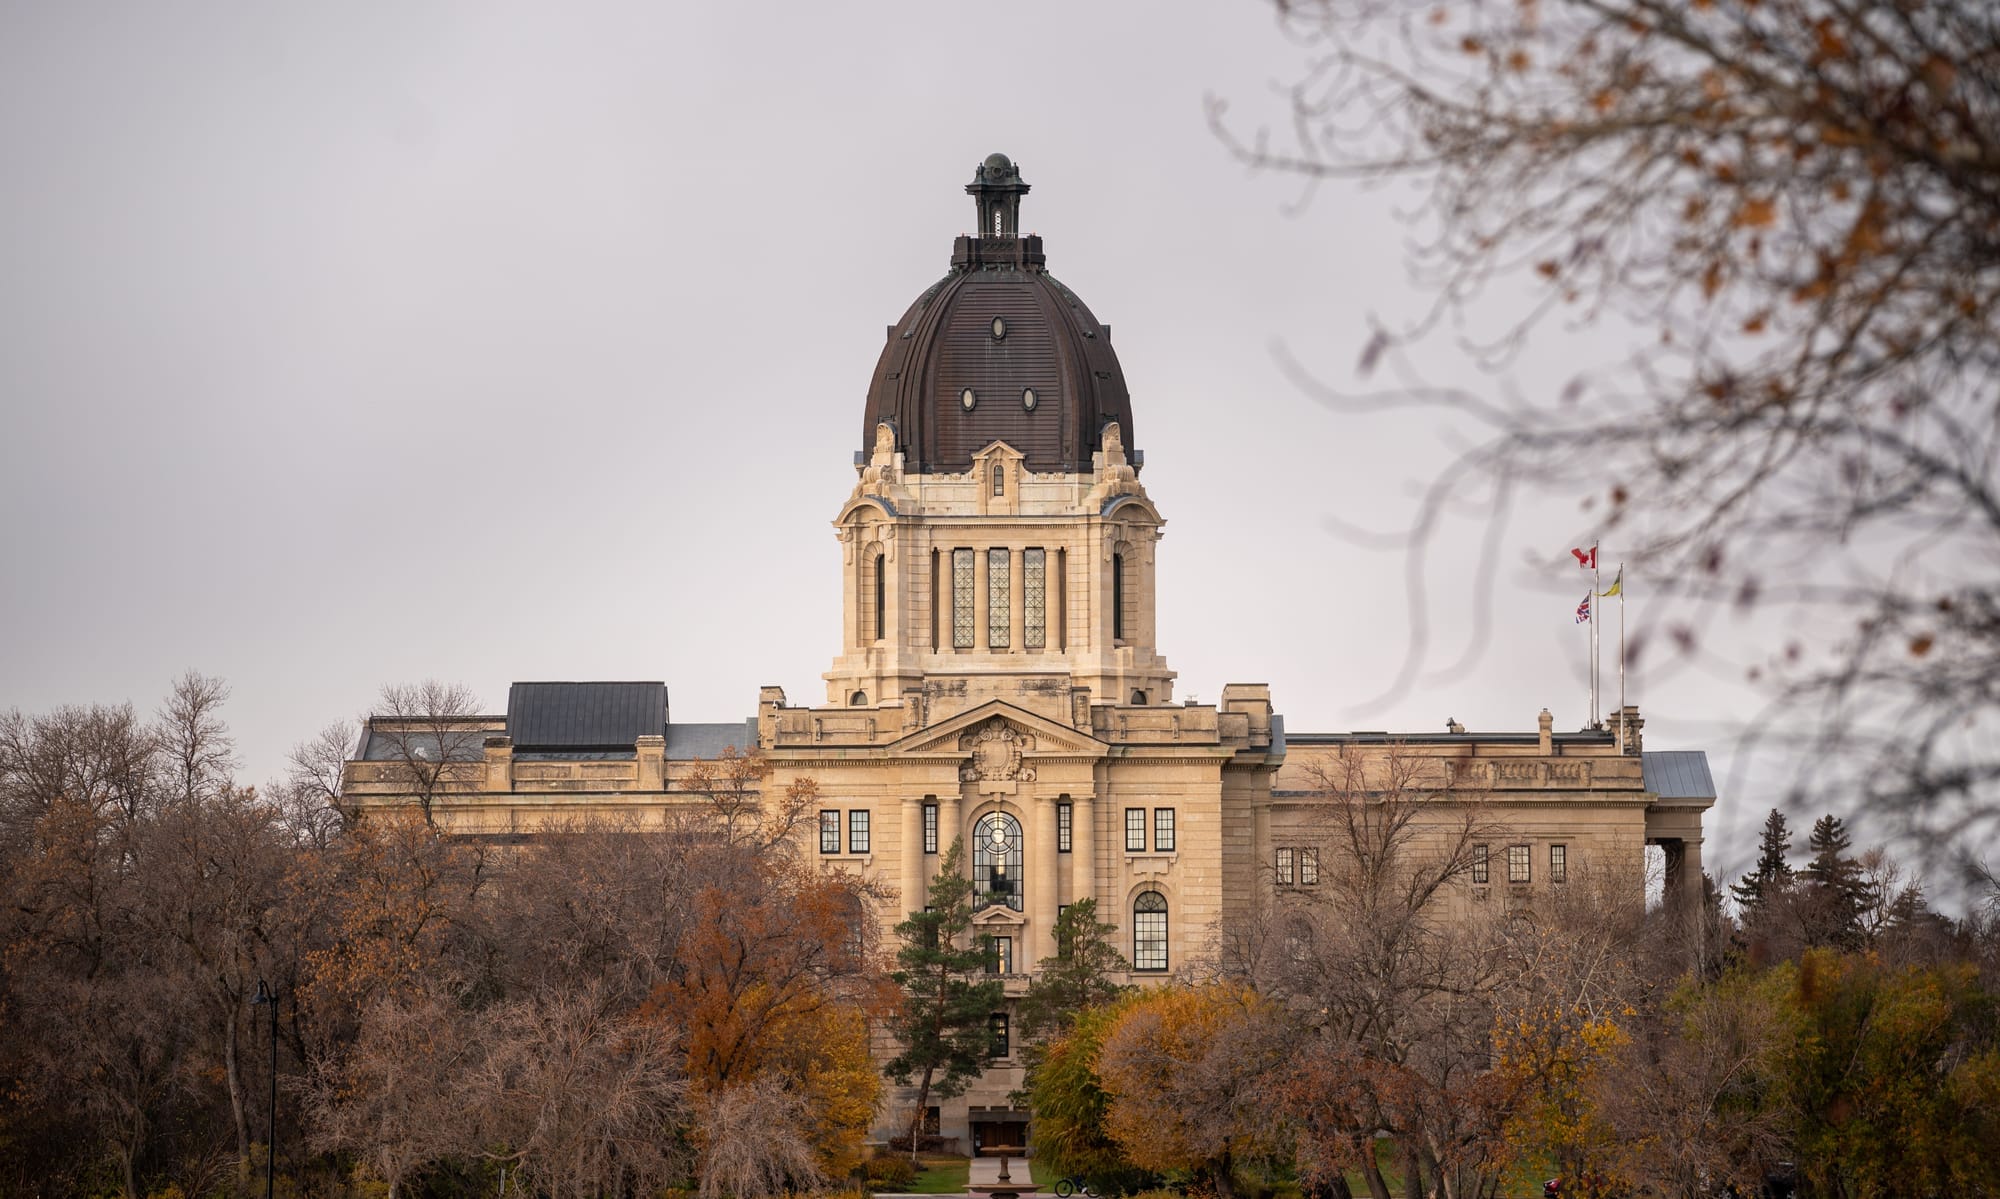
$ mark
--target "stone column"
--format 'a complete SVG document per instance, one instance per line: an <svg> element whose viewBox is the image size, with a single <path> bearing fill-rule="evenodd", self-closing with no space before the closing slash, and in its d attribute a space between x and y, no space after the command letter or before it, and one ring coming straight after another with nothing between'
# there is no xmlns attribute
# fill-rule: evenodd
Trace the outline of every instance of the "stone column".
<svg viewBox="0 0 2000 1199"><path fill-rule="evenodd" d="M939 846L941 855L948 850L953 841L962 837L965 831L961 826L961 809L960 794L954 792L938 796L939 808ZM965 855L967 872L970 867L970 850L967 846Z"/></svg>
<svg viewBox="0 0 2000 1199"><path fill-rule="evenodd" d="M1096 898L1095 818L1093 797L1087 795L1072 796L1072 850L1070 866L1071 876L1071 903ZM1110 921L1106 913L1099 911L1098 920L1116 923L1120 921Z"/></svg>
<svg viewBox="0 0 2000 1199"><path fill-rule="evenodd" d="M925 897L925 881L922 818L924 801L920 798L905 798L902 807L901 885L900 910L903 915L923 909Z"/></svg>
<svg viewBox="0 0 2000 1199"><path fill-rule="evenodd" d="M1683 839L1680 866L1680 880L1682 887L1682 898L1693 910L1703 901L1701 838Z"/></svg>
<svg viewBox="0 0 2000 1199"><path fill-rule="evenodd" d="M1032 892L1029 910L1033 924L1033 932L1021 949L1031 955L1026 963L1016 961L1017 970L1025 973L1032 970L1035 962L1057 954L1054 935L1059 899L1056 797L1044 796L1032 801L1033 832L1030 842Z"/></svg>

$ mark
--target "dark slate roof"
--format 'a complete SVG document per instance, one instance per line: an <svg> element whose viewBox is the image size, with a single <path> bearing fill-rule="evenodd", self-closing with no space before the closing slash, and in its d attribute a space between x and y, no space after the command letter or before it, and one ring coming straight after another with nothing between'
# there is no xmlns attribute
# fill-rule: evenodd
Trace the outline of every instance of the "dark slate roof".
<svg viewBox="0 0 2000 1199"><path fill-rule="evenodd" d="M684 761L696 758L710 759L718 757L728 748L733 747L740 753L748 753L758 744L755 717L733 723L684 723L668 724L666 734L666 756L669 760Z"/></svg>
<svg viewBox="0 0 2000 1199"><path fill-rule="evenodd" d="M668 708L667 688L663 682L516 682L510 689L506 727L517 751L631 751L638 736L664 734Z"/></svg>
<svg viewBox="0 0 2000 1199"><path fill-rule="evenodd" d="M1694 798L1715 799L1717 794L1705 751L1646 751L1642 753L1643 782L1647 790L1662 798Z"/></svg>

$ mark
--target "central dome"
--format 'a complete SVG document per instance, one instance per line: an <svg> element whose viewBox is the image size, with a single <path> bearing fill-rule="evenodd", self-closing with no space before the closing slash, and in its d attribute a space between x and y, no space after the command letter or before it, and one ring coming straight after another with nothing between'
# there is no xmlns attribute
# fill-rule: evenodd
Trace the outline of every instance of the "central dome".
<svg viewBox="0 0 2000 1199"><path fill-rule="evenodd" d="M1104 424L1117 421L1127 447L1135 446L1127 388L1108 333L1076 295L1047 272L1040 237L1018 234L1018 204L1029 188L1007 156L995 153L980 164L966 190L977 202L980 235L956 239L950 273L919 297L890 331L868 392L860 445L865 453L874 447L876 426L890 423L907 472L956 473L970 470L973 454L994 441L1005 441L1024 455L1027 470L1044 473L1088 473Z"/></svg>

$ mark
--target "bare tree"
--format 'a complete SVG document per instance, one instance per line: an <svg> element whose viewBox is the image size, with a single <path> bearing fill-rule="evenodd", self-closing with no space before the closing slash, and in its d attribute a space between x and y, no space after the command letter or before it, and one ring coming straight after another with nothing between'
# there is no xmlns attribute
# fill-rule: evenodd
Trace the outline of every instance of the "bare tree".
<svg viewBox="0 0 2000 1199"><path fill-rule="evenodd" d="M176 680L156 721L156 742L167 776L166 791L176 801L187 804L214 798L232 784L237 762L233 740L219 712L230 693L224 681L190 670Z"/></svg>
<svg viewBox="0 0 2000 1199"><path fill-rule="evenodd" d="M434 806L441 797L473 787L483 775L484 732L471 721L480 706L470 690L460 685L426 680L420 683L384 686L380 695L378 712L369 721L369 734L388 746L392 761L398 766L427 824L435 828Z"/></svg>
<svg viewBox="0 0 2000 1199"><path fill-rule="evenodd" d="M1413 559L1458 499L1481 498L1490 514L1526 485L1584 500L1588 524L1628 546L1630 569L1676 614L1664 631L1686 650L1699 645L1704 612L1777 604L1787 629L1770 661L1753 663L1788 722L1810 717L1815 751L1802 759L1848 773L1857 792L1931 831L1990 841L2000 777L2000 606L1990 566L2000 549L2000 428L1991 399L2000 339L2000 10L1973 0L1868 6L1829 0L1560 0L1537 4L1452 6L1421 0L1278 0L1281 21L1311 44L1312 65L1291 93L1288 138L1244 133L1218 104L1214 125L1244 161L1318 181L1399 177L1423 190L1413 269L1437 300L1430 318L1370 341L1362 368L1394 363L1402 381L1378 396L1339 395L1298 371L1303 382L1351 412L1389 399L1442 407L1471 447L1441 469L1414 519ZM1430 385L1399 351L1439 327L1465 328L1526 288L1533 301L1498 312L1503 332L1466 349L1496 371L1555 318L1634 330L1634 350L1549 396L1505 386L1492 396ZM1399 686L1407 686L1426 651L1417 639Z"/></svg>

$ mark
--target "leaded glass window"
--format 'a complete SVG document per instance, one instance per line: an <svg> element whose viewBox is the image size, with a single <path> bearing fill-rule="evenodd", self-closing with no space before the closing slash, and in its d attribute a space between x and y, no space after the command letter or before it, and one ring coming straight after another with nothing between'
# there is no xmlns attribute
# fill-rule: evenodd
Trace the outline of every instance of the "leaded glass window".
<svg viewBox="0 0 2000 1199"><path fill-rule="evenodd" d="M1046 645L1046 555L1044 549L1032 548L1023 552L1023 649L1040 650Z"/></svg>
<svg viewBox="0 0 2000 1199"><path fill-rule="evenodd" d="M952 643L955 649L972 649L975 644L975 566L974 551L970 549L954 549L952 557Z"/></svg>
<svg viewBox="0 0 2000 1199"><path fill-rule="evenodd" d="M1010 551L1003 548L989 549L989 594L988 598L989 628L988 646L992 648L1007 648L1010 643L1011 612L1010 575Z"/></svg>
<svg viewBox="0 0 2000 1199"><path fill-rule="evenodd" d="M981 818L975 827L973 863L974 911L981 911L990 906L1003 905L1015 911L1024 911L1021 883L1023 877L1022 834L1019 822L1005 812L992 812Z"/></svg>
<svg viewBox="0 0 2000 1199"><path fill-rule="evenodd" d="M1154 851L1173 851L1175 847L1175 809L1169 808L1154 809Z"/></svg>
<svg viewBox="0 0 2000 1199"><path fill-rule="evenodd" d="M819 813L820 845L820 852L824 854L834 854L840 852L840 812L836 810L823 810Z"/></svg>
<svg viewBox="0 0 2000 1199"><path fill-rule="evenodd" d="M1146 811L1142 808L1127 808L1125 812L1126 831L1125 846L1127 852L1143 852L1146 847Z"/></svg>
<svg viewBox="0 0 2000 1199"><path fill-rule="evenodd" d="M1168 905L1165 897L1157 891L1144 891L1136 897L1133 907L1133 965L1137 971L1165 971L1168 967Z"/></svg>

